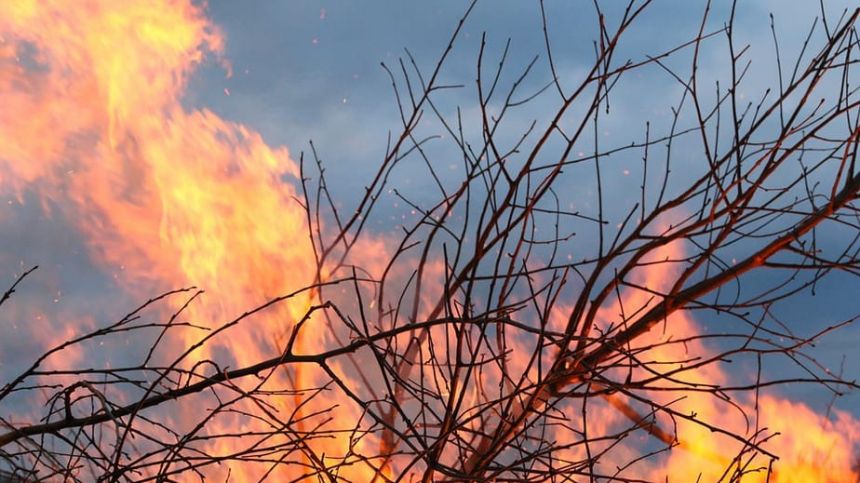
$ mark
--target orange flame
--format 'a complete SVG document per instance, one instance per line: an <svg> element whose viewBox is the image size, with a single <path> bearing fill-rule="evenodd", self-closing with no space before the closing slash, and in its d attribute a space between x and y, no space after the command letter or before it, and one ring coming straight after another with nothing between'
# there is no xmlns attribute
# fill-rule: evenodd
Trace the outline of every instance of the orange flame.
<svg viewBox="0 0 860 483"><path fill-rule="evenodd" d="M185 0L134 1L84 0L71 9L66 1L29 1L0 3L0 146L0 188L16 193L36 188L40 195L66 207L84 232L97 259L109 267L124 271L123 281L138 287L171 287L178 283L194 283L211 293L205 305L192 307L190 318L204 325L229 320L273 297L301 288L312 282L315 268L301 206L295 200L295 188L284 180L297 180L298 169L285 148L270 148L254 130L222 119L206 109L188 109L180 103L189 77L208 56L220 56L224 36L205 16L204 8ZM226 343L238 366L246 366L277 354L276 335L284 333L310 307L309 293L269 312L263 329L234 331ZM299 343L321 348L327 337L325 331L313 330ZM346 451L346 441L339 437L321 451L334 457ZM290 376L296 387L314 387L311 375L295 371ZM185 331L186 340L177 341L177 347L186 347L200 335ZM344 416L357 421L359 414L347 403ZM196 359L210 358L212 347L202 347ZM232 469L232 479L242 481L246 477ZM214 450L226 455L231 448L221 447Z"/></svg>
<svg viewBox="0 0 860 483"><path fill-rule="evenodd" d="M225 120L208 110L185 108L180 102L190 75L208 57L221 55L224 36L190 0L79 0L73 9L63 0L19 0L0 3L0 165L0 189L18 193L36 188L42 196L68 206L101 263L124 270L126 284L172 286L180 282L196 283L213 293L204 306L195 306L191 319L210 323L232 318L272 297L303 287L312 281L315 269L302 209L294 200L295 190L285 179L295 181L299 171L285 148L270 148L254 130ZM760 426L782 433L765 444L781 456L772 476L775 481L856 481L852 469L853 445L860 436L860 422L841 412L835 424L803 405L766 395L759 400ZM732 441L683 420L677 429L681 444L665 460L665 467L651 469L652 479L679 481L716 481L738 450ZM231 332L228 348L239 366L249 365L277 353L271 334L283 334L312 302L308 294L269 314L262 329ZM703 421L735 418L721 423L743 434L745 426L738 414L716 405L712 397L692 395L672 407L683 413L696 412ZM685 313L675 313L668 323L675 338L700 332ZM655 289L671 279L664 264L650 265L640 282ZM730 378L714 367L687 372L685 376L720 385ZM683 360L683 345L663 345L650 353L657 360ZM336 457L348 451L346 435L319 444L321 453ZM266 468L232 468L232 481L256 481ZM302 344L320 348L332 339L324 330L307 331ZM361 410L345 399L336 417L358 422ZM625 306L638 307L649 304L645 292L630 290L625 295ZM239 443L221 439L209 449L213 454L230 454ZM314 373L292 373L294 386L313 387ZM366 481L365 466L353 465L340 475ZM617 412L607 409L598 411L606 426L619 419ZM620 306L603 310L602 320L617 320ZM677 258L679 247L668 247L656 257ZM708 352L699 342L690 342L685 349L695 353ZM522 360L512 360L512 373L526 366ZM212 348L203 348L197 358L210 358ZM749 401L741 402L749 414L756 412ZM751 482L765 478L761 471L751 475ZM176 342L186 348L193 334ZM334 363L332 369L349 377Z"/></svg>
<svg viewBox="0 0 860 483"><path fill-rule="evenodd" d="M686 392L652 393L647 396L658 403L667 405L680 414L691 416L700 421L745 437L752 437L758 429L762 431L755 440L766 450L779 456L768 474L768 458L762 455L752 458L747 454L735 460L745 447L741 442L693 421L675 417L675 428L670 422L663 430L675 430L678 443L657 467L648 470L647 480L659 481L736 481L740 471L744 482L768 481L781 483L812 482L855 483L860 476L855 471L855 449L860 439L860 421L845 412L834 411L832 419L819 415L806 405L786 400L772 394L762 394L757 403L750 395L731 393L733 402L722 401L707 392ZM651 369L664 373L685 366L683 362L666 365L665 361L686 361L693 357L706 358L715 353L694 336L703 333L687 311L679 311L634 343L635 347L654 347L638 355L641 361L660 361ZM622 312L629 314L660 302L652 293L628 287L622 292L623 308L617 302L600 310L599 321L618 323ZM665 263L645 264L631 282L656 292L665 291L676 278L671 264ZM687 383L700 383L718 386L730 386L732 378L716 363L687 369L674 376ZM596 422L605 433L614 424L631 424L618 411L606 406L597 410ZM651 260L678 260L683 258L683 249L676 243L655 250ZM661 386L669 387L682 385L666 380ZM631 460L629 452L617 456ZM671 340L679 341L690 338L682 343L666 343Z"/></svg>

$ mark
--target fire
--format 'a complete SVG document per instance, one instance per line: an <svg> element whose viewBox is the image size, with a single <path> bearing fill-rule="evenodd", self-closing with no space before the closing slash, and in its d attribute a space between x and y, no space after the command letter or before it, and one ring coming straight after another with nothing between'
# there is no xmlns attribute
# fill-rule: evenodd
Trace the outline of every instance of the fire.
<svg viewBox="0 0 860 483"><path fill-rule="evenodd" d="M755 439L763 449L780 457L769 471L769 460L761 454L752 459L742 442L688 419L675 417L677 445L645 477L650 481L736 481L738 475L743 472L742 481L788 483L813 481L855 483L860 476L855 472L856 448L860 438L860 421L837 409L830 418L819 414L806 405L781 398L775 394L763 393L756 403L752 395L731 393L732 401L723 401L708 393L687 391L647 394L656 402L667 405L680 415L692 416L696 420L748 438L761 431ZM695 337L703 331L687 312L679 311L635 342L634 347L656 346L639 355L640 360L662 362L651 366L653 370L664 373L683 367L685 361L695 357L706 358L716 353ZM601 321L618 323L622 311L629 314L658 302L652 293L627 287L622 293L623 309L617 302L601 310L598 317ZM671 264L647 264L632 279L632 283L657 291L666 290L676 278ZM730 386L734 378L724 370L724 365L711 364L677 373L675 377L687 383ZM608 434L613 426L630 425L630 421L613 408L606 406L597 409L595 420L599 434ZM651 260L682 260L683 249L676 243L656 250ZM658 422L664 431L673 432L673 422L658 415ZM620 452L616 457L625 462L631 459L629 453ZM680 386L667 380L659 386ZM647 377L641 369L635 376ZM679 361L667 366L666 361ZM651 444L657 440L649 436ZM666 343L671 340L684 342Z"/></svg>
<svg viewBox="0 0 860 483"><path fill-rule="evenodd" d="M3 2L0 6L0 100L0 188L17 194L30 190L68 210L68 217L77 221L98 261L125 274L122 282L139 293L191 283L206 288L205 303L192 306L189 319L204 325L213 325L235 317L271 298L311 284L315 271L303 208L294 200L298 168L285 148L270 148L254 130L222 119L210 110L186 108L180 103L190 75L206 58L220 59L224 43L223 34L206 18L204 7L185 0L118 2L110 0L88 0L71 7L64 1ZM303 294L267 313L262 327L233 331L221 344L241 368L278 353L284 334L309 307L312 294ZM313 387L313 376L296 370L275 375L274 384ZM325 331L313 330L298 346L321 347L326 339ZM171 343L181 351L201 335L188 330ZM210 344L197 351L196 360L215 358ZM343 453L343 441L328 443L328 455ZM216 450L225 455L236 448L224 439ZM232 468L232 479L243 480L242 472Z"/></svg>
<svg viewBox="0 0 860 483"><path fill-rule="evenodd" d="M286 149L268 146L255 130L223 119L209 110L185 107L181 102L191 74L208 58L223 61L224 35L207 19L204 7L187 0L80 0L73 9L63 0L20 0L0 3L0 183L0 190L20 194L31 190L64 208L87 238L95 259L107 267L122 269L126 286L141 293L191 283L207 289L205 303L192 305L189 320L212 325L236 317L248 309L313 282L315 271L304 212L295 199L298 167ZM801 404L766 395L758 401L736 401L748 414L759 414L755 427L781 433L762 444L783 458L774 466L772 481L853 481L853 446L860 436L860 422L838 411L835 423ZM703 481L717 481L741 449L734 441L683 419L678 425L679 444L649 476L655 480L692 481L701 472ZM313 295L307 292L274 309L219 342L200 349L195 358L217 360L215 349L225 349L240 368L278 354L285 334L313 303ZM715 404L714 397L693 394L672 406L676 411L727 426L744 435L750 431L741 413L732 407ZM275 373L269 383L274 387L313 388L324 376L310 370ZM709 352L699 341L662 346L649 352L654 360L682 360L686 351L700 355ZM248 466L204 469L215 478L254 482L269 468ZM349 434L337 433L327 440L310 442L319 453L335 459L350 451ZM667 322L675 339L700 333L691 317L679 311ZM334 418L349 423L361 421L362 411L343 395L331 395L339 405ZM639 283L659 288L671 279L670 267L650 264ZM730 376L712 366L687 372L684 376L713 384L726 384ZM299 345L309 349L331 346L333 336L324 330L305 331ZM207 450L212 454L227 455L244 447L241 438L215 440ZM251 432L254 426L236 427L240 420L225 418L212 422L212 432ZM625 306L638 308L653 303L645 292L630 290L624 294ZM342 471L339 476L368 481L373 468L357 463ZM617 411L607 407L596 411L605 427L623 422ZM200 336L187 330L169 342L181 351ZM353 373L332 362L332 368L351 387L362 386ZM357 444L357 453L372 454L380 444L368 437ZM190 411L176 415L173 422L182 427L200 418ZM301 394L280 403L287 415L303 400ZM619 306L603 309L601 320L618 320ZM284 476L302 475L301 465L283 465ZM656 258L677 258L679 247L668 247ZM512 360L510 370L515 374L527 367L524 360ZM309 415L324 407L313 401L302 410ZM749 474L749 481L764 481L764 471ZM386 249L372 242L365 249L376 254ZM667 336L656 332L647 337L653 342ZM468 398L478 401L476 384ZM441 274L444 265L430 263ZM749 468L764 464L756 459Z"/></svg>

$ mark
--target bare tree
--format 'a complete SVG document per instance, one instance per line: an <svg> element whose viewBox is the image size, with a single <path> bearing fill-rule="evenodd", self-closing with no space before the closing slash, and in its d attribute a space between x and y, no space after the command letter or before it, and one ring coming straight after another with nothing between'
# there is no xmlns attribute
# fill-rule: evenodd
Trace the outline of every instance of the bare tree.
<svg viewBox="0 0 860 483"><path fill-rule="evenodd" d="M443 85L444 69L475 3L465 13L438 62L426 72L410 54L387 69L402 123L354 211L339 210L316 151L302 163L303 206L317 271L304 289L278 297L220 325L185 317L201 292L195 288L172 291L149 300L116 323L61 343L1 388L0 456L15 479L133 480L171 481L222 470L294 479L638 481L662 479L664 464L676 455L696 461L703 479L772 478L782 471L776 435L766 413L771 385L811 383L837 396L858 385L821 366L805 349L855 318L823 329L780 317L778 307L807 293L831 273L858 275L860 173L856 168L860 111L854 69L858 59L857 10L814 21L796 58L784 59L773 29L773 59L779 84L759 91L746 83L754 60L734 32L734 12L713 31L709 4L704 6L698 34L664 51L626 58L625 37L652 3L638 0L611 14L594 2L594 60L580 75L562 73L551 18L540 3L546 51L526 65L510 66L509 45L481 37L473 83ZM214 344L266 317L284 316L277 308L299 295L314 300L269 358L243 368L194 356L201 347ZM680 95L664 128L643 119L636 134L610 144L602 135L620 91L637 88L640 73L674 82ZM133 336L147 342L138 362L124 367L45 369L42 363L72 347ZM373 261L358 251L384 198L395 197L415 216ZM424 169L427 189L415 194L392 185L399 168ZM204 334L180 353L165 353L165 341L178 332ZM20 421L8 416L21 404L44 408L43 419ZM722 55L716 76L701 73L705 51ZM326 331L326 346L308 348L299 343L310 332ZM763 367L775 359L797 370L776 378ZM454 107L453 94L474 96L468 110ZM21 288L26 271L4 295L0 304ZM728 378L726 372L740 365L743 374ZM691 326L694 315L711 329Z"/></svg>

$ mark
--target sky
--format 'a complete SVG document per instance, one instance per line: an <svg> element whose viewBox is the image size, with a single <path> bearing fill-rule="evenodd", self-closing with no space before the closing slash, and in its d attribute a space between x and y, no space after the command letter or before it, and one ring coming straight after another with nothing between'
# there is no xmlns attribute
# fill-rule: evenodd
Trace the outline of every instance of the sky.
<svg viewBox="0 0 860 483"><path fill-rule="evenodd" d="M395 69L408 50L425 73L431 70L468 5L458 0L412 1L373 0L236 2L228 0L211 0L205 8L214 25L222 31L225 42L219 54L208 53L204 61L192 71L179 102L189 110L205 110L258 133L268 147L285 147L293 161L309 153L311 140L326 168L333 195L347 209L358 200L385 152L387 135L398 128L397 108L389 77L381 63ZM59 200L43 197L34 189L10 189L0 180L0 280L10 280L24 268L38 264L41 268L0 312L0 377L12 374L44 347L43 331L56 331L58 337L68 332L63 320L73 318L85 327L114 319L141 301L142 290L129 290L121 264L103 261L87 240L93 225L82 231L78 211L65 209ZM540 11L535 2L490 0L478 3L441 74L442 83L474 85L481 35L486 35L490 57L496 59L510 38L510 63L514 71L537 55L539 73L525 82L524 91L539 89L547 80ZM776 81L769 16L772 12L780 44L789 58L800 49L806 30L819 12L818 1L739 1L736 26L738 42L749 42L754 63L747 85L751 95ZM655 69L633 80L613 98L613 114L606 119L605 143L625 143L642 131L646 119L658 127L666 125L679 94L678 85ZM619 55L637 58L672 46L695 35L703 8L702 1L657 1L628 34ZM546 1L561 79L574 78L593 58L593 9L589 1ZM804 295L782 306L783 315L803 327L823 327L856 315L860 279L838 274L820 284L814 297ZM860 378L860 329L851 325L811 350L823 364L837 371L842 365L847 379ZM385 194L370 229L379 234L395 231L404 208L390 192ZM407 165L395 173L395 183L422 202L434 198L424 175ZM441 106L451 112L459 105L467 114L475 112L473 91L466 87L448 92ZM830 395L810 386L779 389L820 409L830 403ZM726 78L720 46L703 55L702 77L711 80ZM729 2L714 2L711 26L717 28L728 16ZM860 417L860 395L851 393L836 405ZM524 112L521 127L552 102L540 97ZM621 193L626 188L621 174L627 167L622 159L609 186ZM679 177L697 160L696 153L680 153ZM829 16L852 6L852 1L826 1ZM447 168L452 153L439 146L440 165ZM0 151L0 167L13 158ZM618 3L606 6L611 16L617 14ZM459 169L452 167L446 175L455 180Z"/></svg>

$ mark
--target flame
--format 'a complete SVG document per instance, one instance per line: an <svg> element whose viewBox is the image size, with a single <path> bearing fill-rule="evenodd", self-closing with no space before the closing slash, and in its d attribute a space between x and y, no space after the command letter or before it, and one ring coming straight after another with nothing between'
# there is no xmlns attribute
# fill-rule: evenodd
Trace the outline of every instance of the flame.
<svg viewBox="0 0 860 483"><path fill-rule="evenodd" d="M285 148L270 148L255 130L225 120L209 110L184 107L181 101L190 76L209 57L223 62L224 35L206 18L205 7L186 0L133 1L83 0L70 9L67 1L25 1L0 3L0 135L0 189L20 195L30 189L62 209L78 224L97 260L109 270L122 272L121 282L144 293L155 287L171 288L182 282L207 289L206 303L193 305L187 318L206 326L232 319L248 309L313 282L315 270L303 209L294 199L298 168ZM219 347L225 347L239 368L278 354L278 339L310 307L311 294L303 294L267 312L261 328L233 331ZM273 375L273 385L314 388L314 375L305 370ZM328 339L325 330L304 331L298 346L322 347ZM347 451L346 435L316 448L322 453L336 457ZM265 469L230 468L232 481L256 480ZM171 343L181 351L199 338L200 334L187 330ZM227 455L241 443L222 439L210 450ZM194 353L196 360L211 359L218 345L206 345ZM347 400L340 416L356 422L361 415ZM213 432L232 422L221 420L212 423ZM190 413L179 415L175 424L182 426L184 417L199 419ZM282 403L290 411L300 396L295 401Z"/></svg>
<svg viewBox="0 0 860 483"><path fill-rule="evenodd" d="M675 418L678 443L661 462L640 475L651 481L738 481L733 476L736 470L743 471L742 481L788 483L816 481L838 483L855 483L859 476L854 467L856 455L855 450L860 440L860 421L837 409L830 418L815 412L808 406L766 392L756 402L750 394L731 393L732 404L707 393L686 391L682 393L651 392L647 395L659 404L666 404L680 414L693 415L697 420L748 438L761 431L755 439L766 450L779 456L768 474L769 459L761 454L751 459L748 454L738 457L745 448L741 442L690 420ZM662 362L651 369L664 373L685 366L683 362L693 357L706 358L717 354L695 336L704 333L687 311L676 311L665 322L635 341L635 347L656 346L639 355L640 360ZM628 287L622 293L623 307L616 302L601 309L597 317L607 326L609 322L619 323L621 313L630 314L659 302L651 292ZM631 277L633 283L657 292L667 290L676 277L676 269L669 263L649 263ZM733 377L716 363L679 372L676 377L688 383L703 383L719 386L731 385ZM608 434L613 425L630 425L630 421L608 406L596 409L595 424L599 427L598 434ZM654 250L652 261L684 259L681 244L674 243ZM614 457L624 461L632 460L628 447ZM663 417L664 430L673 430L672 422ZM681 386L667 381L660 386ZM665 361L680 361L667 366ZM682 343L666 343L688 339Z"/></svg>

